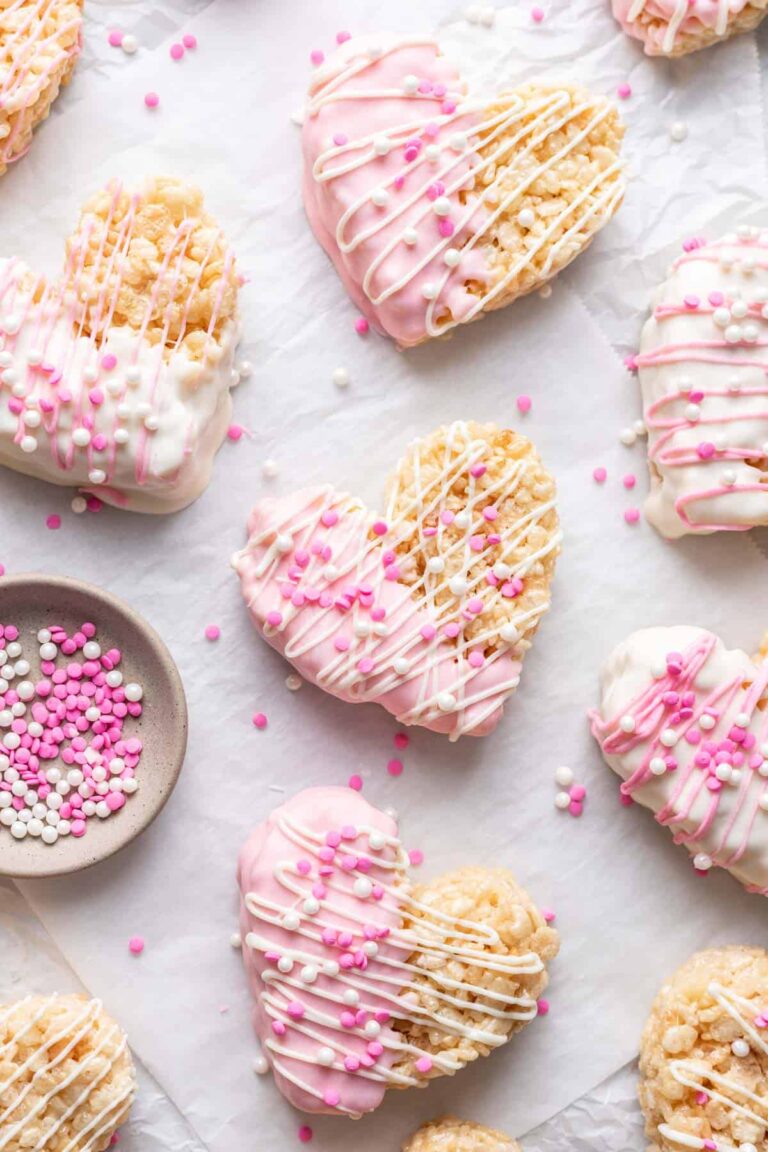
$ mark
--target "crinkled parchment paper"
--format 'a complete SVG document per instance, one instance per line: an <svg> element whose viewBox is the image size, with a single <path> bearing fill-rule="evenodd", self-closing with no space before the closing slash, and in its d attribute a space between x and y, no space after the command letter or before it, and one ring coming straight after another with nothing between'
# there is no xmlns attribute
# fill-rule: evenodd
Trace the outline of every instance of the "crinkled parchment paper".
<svg viewBox="0 0 768 1152"><path fill-rule="evenodd" d="M123 595L161 631L179 664L190 700L191 736L187 764L173 799L152 829L118 857L80 876L8 889L13 912L37 917L26 951L0 940L5 991L81 983L124 1023L148 1078L124 1147L280 1152L297 1146L298 1117L250 1067L256 1051L239 957L228 945L235 922L234 866L239 844L284 794L318 783L342 783L359 771L371 802L398 808L404 841L425 851L424 874L472 862L508 865L557 916L564 948L553 970L550 1014L489 1060L425 1091L392 1095L376 1115L355 1123L323 1118L313 1122L318 1150L391 1152L416 1124L447 1109L521 1135L541 1124L527 1148L641 1148L632 1065L644 1016L660 981L695 948L718 942L766 943L766 905L723 874L701 881L647 812L618 805L617 784L589 738L584 712L595 700L598 663L631 629L651 623L696 623L718 630L729 643L752 649L768 622L768 532L664 544L646 524L628 529L621 515L646 489L643 448L620 445L618 430L640 414L636 383L622 368L622 355L635 344L651 291L685 235L718 232L741 219L758 220L768 184L761 64L765 67L768 29L674 64L648 60L616 31L606 0L547 0L544 24L532 24L527 1L499 7L494 28L470 26L447 0L187 0L104 4L89 0L87 56L28 157L0 182L1 246L53 272L81 200L105 179L164 171L196 179L235 244L246 276L244 352L256 369L236 395L236 418L251 434L222 448L211 488L192 509L169 519L149 519L112 512L74 517L66 493L7 472L0 475L0 560L10 572L34 568L92 579ZM338 279L306 227L299 199L299 141L288 116L302 104L310 48L329 47L337 29L442 31L445 46L461 54L480 83L498 86L533 77L578 77L606 94L628 79L634 94L624 105L631 184L621 214L543 300L536 295L442 342L405 355L373 334L361 341ZM459 416L521 425L558 476L565 541L552 604L505 720L492 737L455 744L414 731L399 780L385 773L396 725L374 706L354 710L307 686L289 693L285 665L251 632L228 561L257 496L327 480L376 504L387 472L409 438ZM554 769L568 763L590 793L581 821L554 811ZM143 46L132 59L106 45L106 30L115 23L137 34ZM195 31L200 48L176 65L167 50L180 31ZM336 366L348 368L352 386L342 393L330 381ZM518 417L513 399L523 391L534 398L530 415ZM686 140L673 145L667 128L678 119L689 126ZM255 710L267 712L270 727L261 734L250 723ZM148 942L139 960L126 947L135 933ZM626 493L620 478L632 470L640 477L635 493ZM142 106L148 89L162 96L156 114ZM590 479L597 463L610 472L603 489ZM202 637L209 622L223 629L216 645ZM266 458L280 465L276 480L261 476ZM44 527L52 511L64 517L58 533Z"/></svg>

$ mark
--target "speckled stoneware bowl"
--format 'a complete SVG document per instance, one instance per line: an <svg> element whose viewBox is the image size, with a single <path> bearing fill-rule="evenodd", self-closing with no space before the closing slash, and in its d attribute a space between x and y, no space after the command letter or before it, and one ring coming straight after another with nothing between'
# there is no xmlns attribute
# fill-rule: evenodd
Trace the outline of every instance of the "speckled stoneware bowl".
<svg viewBox="0 0 768 1152"><path fill-rule="evenodd" d="M142 716L126 720L126 736L138 736L144 746L136 774L140 785L121 810L104 820L92 816L85 835L78 839L70 835L49 846L36 838L13 839L8 828L0 826L0 874L20 878L48 877L78 871L111 856L139 835L161 811L176 784L184 759L187 740L187 706L182 682L174 661L156 632L129 606L101 588L74 579L34 574L0 578L0 624L17 626L24 657L31 665L29 678L35 680L40 677L38 630L58 624L71 634L85 621L93 622L102 651L115 646L123 652L120 667L126 682L137 681L144 689Z"/></svg>

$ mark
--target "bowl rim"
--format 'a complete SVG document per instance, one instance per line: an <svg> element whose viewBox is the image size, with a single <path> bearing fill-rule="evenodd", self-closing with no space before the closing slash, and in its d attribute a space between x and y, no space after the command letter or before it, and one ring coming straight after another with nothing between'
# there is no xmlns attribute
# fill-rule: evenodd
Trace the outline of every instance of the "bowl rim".
<svg viewBox="0 0 768 1152"><path fill-rule="evenodd" d="M112 857L139 838L152 824L167 804L175 789L186 758L189 729L189 709L183 682L175 661L164 641L154 627L135 609L119 596L96 584L74 577L31 571L0 575L0 599L7 588L26 588L33 587L76 592L107 606L128 621L147 641L154 657L167 677L172 695L178 703L180 711L178 726L179 732L178 750L170 764L169 785L159 803L150 810L145 821L127 840L115 844L92 859L79 864L54 867L46 871L21 867L10 870L0 866L0 877L35 880L74 874L93 867Z"/></svg>

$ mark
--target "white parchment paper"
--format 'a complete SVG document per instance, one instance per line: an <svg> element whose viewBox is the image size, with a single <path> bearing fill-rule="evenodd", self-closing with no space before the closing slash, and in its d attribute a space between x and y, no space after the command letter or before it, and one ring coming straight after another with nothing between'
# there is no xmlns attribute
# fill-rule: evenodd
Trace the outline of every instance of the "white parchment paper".
<svg viewBox="0 0 768 1152"><path fill-rule="evenodd" d="M189 754L177 791L153 829L118 857L78 877L17 886L26 908L71 974L125 1024L149 1084L124 1139L128 1148L276 1152L296 1147L300 1117L250 1068L255 1050L239 957L228 945L235 921L234 867L239 844L285 793L362 774L367 799L399 810L405 843L425 851L424 875L472 862L509 865L541 903L555 908L564 948L553 969L550 1014L489 1060L423 1092L393 1093L378 1113L355 1124L330 1118L313 1121L315 1148L336 1152L391 1152L416 1124L447 1109L521 1135L536 1127L528 1148L641 1148L631 1063L652 996L664 977L695 948L718 942L767 943L766 904L723 874L701 881L647 812L618 805L616 780L601 761L585 725L601 658L633 628L653 623L703 624L750 651L768 624L768 532L665 544L646 526L626 527L623 509L641 502L646 483L643 445L626 450L617 432L640 414L637 387L620 360L637 338L650 293L683 237L766 217L765 67L768 29L674 64L648 60L615 29L606 0L546 0L544 24L533 25L527 1L499 6L494 28L470 26L450 0L164 0L105 4L88 0L88 51L73 83L23 162L0 181L1 247L53 272L81 200L104 180L162 171L195 179L235 244L245 276L243 353L256 368L236 396L236 418L251 434L221 450L211 488L192 509L172 518L149 519L112 512L75 517L66 493L7 472L0 475L0 560L9 572L36 569L93 579L128 599L161 632L179 663L192 712ZM634 93L624 105L631 185L619 216L544 300L534 296L444 342L403 355L379 337L354 334L354 311L302 217L298 133L288 118L302 103L311 48L330 50L341 28L354 32L441 29L446 46L460 54L479 81L499 86L534 76L579 78L607 94L627 79ZM396 725L374 706L353 709L307 686L293 694L284 687L288 668L251 631L228 560L243 540L246 513L259 494L327 480L376 504L387 472L409 439L459 416L521 425L558 477L565 543L549 615L528 658L522 686L493 737L455 744L415 730L399 780L385 773ZM554 811L554 769L568 763L589 792L581 821ZM20 961L0 937L4 972L17 991L51 984L33 946ZM132 59L106 45L106 31L115 24L136 33L143 47ZM186 30L196 33L200 47L177 65L168 56L169 44ZM341 393L330 380L339 365L348 368L352 386ZM689 126L686 140L673 145L667 128L678 119ZM520 419L513 400L524 391L534 399L531 413ZM148 943L138 960L126 948L135 933ZM162 97L155 114L142 105L148 89ZM590 477L599 463L610 473L602 489ZM202 636L209 622L223 629L216 645ZM279 463L277 479L261 476L266 458ZM258 709L270 719L262 734L250 722ZM58 533L44 526L53 511L64 519ZM639 477L633 494L620 483L628 471Z"/></svg>

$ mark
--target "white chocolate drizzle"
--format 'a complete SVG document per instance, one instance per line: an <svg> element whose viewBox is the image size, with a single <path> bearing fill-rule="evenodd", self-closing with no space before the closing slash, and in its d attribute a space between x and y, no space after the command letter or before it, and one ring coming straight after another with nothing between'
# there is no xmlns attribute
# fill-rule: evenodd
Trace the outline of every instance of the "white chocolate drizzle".
<svg viewBox="0 0 768 1152"><path fill-rule="evenodd" d="M768 1096L759 1096L732 1078L724 1075L700 1062L682 1059L671 1061L669 1067L673 1077L677 1083L720 1103L731 1117L735 1114L764 1128L768 1127ZM756 1012L751 1002L714 982L709 985L708 992L720 1006L737 1024L751 1047L768 1057L768 1044L765 1037L768 1018ZM659 1124L658 1129L660 1135L677 1145L706 1152L739 1152L739 1147L719 1139L705 1139L679 1130L668 1124Z"/></svg>
<svg viewBox="0 0 768 1152"><path fill-rule="evenodd" d="M23 1135L27 1127L47 1115L49 1104L74 1083L83 1083L82 1091L70 1105L63 1108L30 1151L39 1152L51 1146L62 1127L90 1098L112 1071L127 1049L127 1039L116 1024L111 1022L91 1052L68 1074L47 1091L42 1091L40 1082L66 1061L87 1035L102 1012L101 1000L83 1002L82 1011L74 1022L69 1021L60 1031L52 1033L8 1079L0 1082L0 1099L4 1098L19 1080L34 1069L29 1081L0 1113L0 1150L7 1148L12 1140ZM132 1080L121 1093L110 1097L106 1105L71 1139L61 1148L61 1152L92 1152L113 1129L123 1106L133 1093ZM35 1011L0 1047L0 1058L41 1022L58 998L55 994L42 1001ZM0 1013L0 1025L6 1024L34 998L29 997ZM9 1118L31 1094L34 1101L20 1119L9 1122ZM87 1070L97 1062L105 1062L103 1067L92 1079ZM119 1041L112 1056L107 1059L103 1051L119 1037ZM50 1051L63 1043L54 1056Z"/></svg>

